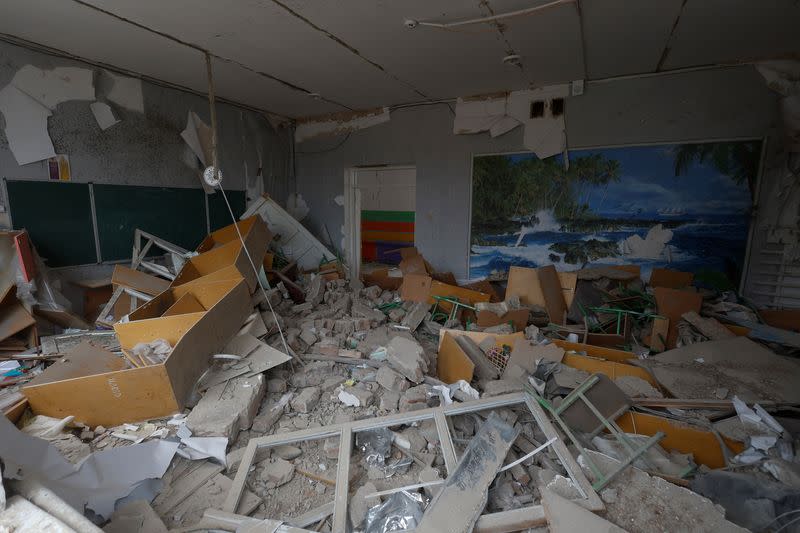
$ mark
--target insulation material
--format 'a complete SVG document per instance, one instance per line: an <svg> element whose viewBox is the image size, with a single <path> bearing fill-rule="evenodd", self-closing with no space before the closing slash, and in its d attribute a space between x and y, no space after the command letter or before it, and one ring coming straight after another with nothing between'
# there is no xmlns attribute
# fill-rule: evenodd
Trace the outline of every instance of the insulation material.
<svg viewBox="0 0 800 533"><path fill-rule="evenodd" d="M779 104L787 140L786 145L787 149L792 152L800 152L800 61L792 60L784 60L782 61L770 61L757 64L756 68L763 77L770 88L783 96Z"/></svg>
<svg viewBox="0 0 800 533"><path fill-rule="evenodd" d="M93 71L86 69L71 67L60 67L49 70L43 70L31 65L27 65L18 70L12 80L12 84L18 89L49 109L54 110L58 104L72 100L82 100L91 101L95 99L95 92L93 82Z"/></svg>
<svg viewBox="0 0 800 533"><path fill-rule="evenodd" d="M90 104L90 108L99 126L104 131L120 122L120 121L114 114L112 109L108 104L101 102L95 102Z"/></svg>
<svg viewBox="0 0 800 533"><path fill-rule="evenodd" d="M488 131L493 138L504 134L520 125L524 128L523 145L542 159L561 153L566 149L566 141L564 111L564 99L569 95L569 84L563 84L528 90L512 92L502 97L479 100L457 100L454 134L467 134Z"/></svg>
<svg viewBox="0 0 800 533"><path fill-rule="evenodd" d="M344 134L367 128L390 121L389 108L385 107L365 112L328 115L324 120L313 120L298 122L295 131L295 142L300 143L319 136Z"/></svg>
<svg viewBox="0 0 800 533"><path fill-rule="evenodd" d="M0 91L0 111L3 115L5 120L5 131L9 146L18 164L23 165L55 157L55 151L47 129L47 119L51 114L50 110L11 84Z"/></svg>
<svg viewBox="0 0 800 533"><path fill-rule="evenodd" d="M119 76L106 71L105 74L114 82L107 96L108 100L126 109L143 113L144 109L143 94L142 89L141 80L134 78L123 76Z"/></svg>

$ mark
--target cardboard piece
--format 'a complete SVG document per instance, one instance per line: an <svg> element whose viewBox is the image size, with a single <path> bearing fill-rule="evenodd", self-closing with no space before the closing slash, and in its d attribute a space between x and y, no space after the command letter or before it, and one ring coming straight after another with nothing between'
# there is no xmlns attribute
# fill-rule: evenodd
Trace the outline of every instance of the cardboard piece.
<svg viewBox="0 0 800 533"><path fill-rule="evenodd" d="M423 303L428 302L431 292L431 285L433 281L429 276L421 274L408 274L403 276L400 288L400 293L402 300L407 301L419 302Z"/></svg>
<svg viewBox="0 0 800 533"><path fill-rule="evenodd" d="M263 220L257 216L252 216L237 223L240 232L247 248L247 253L243 248L233 223L210 234L200 243L196 250L200 254L187 261L171 284L172 287L197 282L203 283L213 281L229 280L244 278L251 293L255 291L258 286L257 276L247 256L248 251L255 265L261 265L272 235Z"/></svg>
<svg viewBox="0 0 800 533"><path fill-rule="evenodd" d="M557 274L559 279L563 294L564 301L567 309L571 306L575 296L578 276L577 272L559 272Z"/></svg>
<svg viewBox="0 0 800 533"><path fill-rule="evenodd" d="M122 349L130 351L136 343L164 339L174 347L164 363L136 368L126 368L125 360L119 356L84 346L55 363L23 387L23 393L28 399L34 413L60 418L72 415L86 424L110 426L169 415L181 409L200 376L209 366L209 357L223 347L238 329L250 310L250 295L245 281L241 279L174 287L162 293L130 314L130 322L113 325ZM162 316L183 296L189 293L208 311Z"/></svg>
<svg viewBox="0 0 800 533"><path fill-rule="evenodd" d="M112 284L125 287L147 294L154 297L170 287L170 281L121 265L115 265L112 277Z"/></svg>
<svg viewBox="0 0 800 533"><path fill-rule="evenodd" d="M653 268L649 282L650 287L661 287L677 289L688 287L692 285L694 273L660 268Z"/></svg>
<svg viewBox="0 0 800 533"><path fill-rule="evenodd" d="M529 312L528 308L509 310L505 315L499 316L487 310L480 311L476 314L478 326L483 328L496 326L502 324L512 323L515 331L523 331L528 324Z"/></svg>
<svg viewBox="0 0 800 533"><path fill-rule="evenodd" d="M548 312L551 322L558 324L564 324L567 310L562 291L560 282L554 266L550 265L538 269L538 278L545 302L545 306Z"/></svg>
<svg viewBox="0 0 800 533"><path fill-rule="evenodd" d="M506 300L511 296L518 296L522 305L534 305L546 309L550 317L551 323L564 324L564 312L568 308L567 299L571 305L575 294L578 277L578 272L564 273L558 273L552 265L535 269L512 266L509 270L506 294Z"/></svg>
<svg viewBox="0 0 800 533"><path fill-rule="evenodd" d="M524 305L536 305L545 308L544 296L539 283L538 273L536 269L513 266L509 269L505 299L507 299L511 296L518 296L520 301Z"/></svg>
<svg viewBox="0 0 800 533"><path fill-rule="evenodd" d="M489 295L454 285L449 285L438 281L432 280L430 288L428 303L432 304L437 303L433 296L446 297L450 297L457 298L459 302L468 304L473 306L478 302L488 302L490 298ZM439 307L448 312L453 306L447 302L439 302Z"/></svg>
<svg viewBox="0 0 800 533"><path fill-rule="evenodd" d="M700 312L702 304L702 297L699 293L690 291L661 287L655 287L654 292L658 314L669 319L669 329L667 339L667 347L671 348L675 347L678 334L677 327L678 322L683 314L690 311Z"/></svg>
<svg viewBox="0 0 800 533"><path fill-rule="evenodd" d="M424 258L419 255L415 255L402 260L399 265L399 269L403 272L404 276L410 274L428 274Z"/></svg>

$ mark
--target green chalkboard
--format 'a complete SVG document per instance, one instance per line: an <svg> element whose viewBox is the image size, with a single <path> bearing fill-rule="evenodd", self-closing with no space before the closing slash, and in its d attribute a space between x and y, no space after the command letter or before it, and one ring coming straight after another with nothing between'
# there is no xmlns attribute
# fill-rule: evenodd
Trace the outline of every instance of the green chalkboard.
<svg viewBox="0 0 800 533"><path fill-rule="evenodd" d="M135 228L146 231L189 250L195 249L207 232L204 192L200 189L148 187L114 185L94 185L95 204L100 244L103 261L108 261L131 258Z"/></svg>
<svg viewBox="0 0 800 533"><path fill-rule="evenodd" d="M208 196L208 202L210 226L212 231L231 224L231 217L221 192L217 191L213 194ZM244 212L246 208L246 195L244 191L236 191L226 190L225 193L237 220Z"/></svg>
<svg viewBox="0 0 800 533"><path fill-rule="evenodd" d="M8 180L6 184L10 211L14 229L27 229L39 255L46 260L47 266L54 267L93 263L97 262L89 190L88 184L39 181Z"/></svg>

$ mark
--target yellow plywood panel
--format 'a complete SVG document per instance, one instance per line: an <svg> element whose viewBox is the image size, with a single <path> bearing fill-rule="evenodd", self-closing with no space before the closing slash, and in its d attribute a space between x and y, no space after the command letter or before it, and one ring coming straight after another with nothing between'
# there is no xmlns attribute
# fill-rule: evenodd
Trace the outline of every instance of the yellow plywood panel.
<svg viewBox="0 0 800 533"><path fill-rule="evenodd" d="M635 376L647 381L656 388L660 390L660 385L645 369L634 366L628 364L596 359L590 357L567 353L564 357L562 363L574 368L582 370L591 373L602 373L612 379L623 376Z"/></svg>

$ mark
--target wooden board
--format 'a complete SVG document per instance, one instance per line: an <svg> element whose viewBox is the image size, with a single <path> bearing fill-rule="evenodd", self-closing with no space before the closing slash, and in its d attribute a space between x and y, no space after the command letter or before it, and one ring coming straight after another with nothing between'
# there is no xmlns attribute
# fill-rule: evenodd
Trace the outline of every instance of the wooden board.
<svg viewBox="0 0 800 533"><path fill-rule="evenodd" d="M472 381L475 365L458 345L454 336L448 333L443 333L440 337L440 343L437 360L437 370L438 378L445 383L450 384L462 379L468 382Z"/></svg>
<svg viewBox="0 0 800 533"><path fill-rule="evenodd" d="M433 281L431 277L423 274L408 274L403 276L400 288L400 293L402 300L407 301L419 302L423 303L428 301L430 297L431 285Z"/></svg>
<svg viewBox="0 0 800 533"><path fill-rule="evenodd" d="M629 411L617 419L617 423L623 431L642 435L653 436L659 431L664 432L666 436L658 443L665 449L682 453L691 453L698 464L706 465L710 468L722 468L726 466L719 442L711 432L672 420L657 416ZM744 450L743 443L722 437L727 446L732 450L733 454L738 454Z"/></svg>
<svg viewBox="0 0 800 533"><path fill-rule="evenodd" d="M432 280L430 288L428 303L432 304L437 303L433 296L446 297L452 297L457 298L459 302L466 303L473 306L478 302L489 302L490 295L467 289L458 286L445 284L438 281ZM440 308L449 311L452 307L448 302L440 302Z"/></svg>
<svg viewBox="0 0 800 533"><path fill-rule="evenodd" d="M554 266L550 265L538 268L538 278L545 302L545 306L548 312L551 322L558 324L564 324L567 309L562 290L560 281Z"/></svg>
<svg viewBox="0 0 800 533"><path fill-rule="evenodd" d="M4 299L0 304L0 341L8 338L36 324L35 319L30 315L21 303L15 298L14 291L9 291Z"/></svg>
<svg viewBox="0 0 800 533"><path fill-rule="evenodd" d="M600 373L605 375L612 379L623 376L632 376L640 378L646 381L652 385L657 389L661 390L661 386L651 374L645 369L624 363L620 363L612 361L599 360L593 358L575 354L566 353L562 362L568 366L591 373Z"/></svg>
<svg viewBox="0 0 800 533"><path fill-rule="evenodd" d="M667 339L667 348L675 348L678 334L677 325L683 314L690 311L700 312L702 304L702 297L698 292L661 287L655 287L654 292L658 314L669 319L669 329Z"/></svg>
<svg viewBox="0 0 800 533"><path fill-rule="evenodd" d="M508 275L508 279L505 298L507 299L511 296L518 296L522 305L536 305L545 308L545 303L544 296L539 281L537 270L529 268L511 266Z"/></svg>
<svg viewBox="0 0 800 533"><path fill-rule="evenodd" d="M559 272L557 273L562 288L563 296L567 310L571 306L575 296L578 275L577 272Z"/></svg>
<svg viewBox="0 0 800 533"><path fill-rule="evenodd" d="M525 309L519 309L511 310L501 316L486 310L480 311L476 314L478 326L483 328L496 326L502 324L512 323L515 331L523 331L528 323L529 311L526 307Z"/></svg>
<svg viewBox="0 0 800 533"><path fill-rule="evenodd" d="M606 347L580 343L574 343L558 339L550 339L553 343L569 351L584 352L589 356L600 358L616 362L624 363L631 359L637 359L634 353Z"/></svg>
<svg viewBox="0 0 800 533"><path fill-rule="evenodd" d="M151 296L155 296L169 288L170 281L148 274L144 272L132 269L123 265L115 265L112 277L112 284L133 289Z"/></svg>
<svg viewBox="0 0 800 533"><path fill-rule="evenodd" d="M688 287L692 285L694 273L660 268L653 268L649 282L650 287L663 287L677 289Z"/></svg>
<svg viewBox="0 0 800 533"><path fill-rule="evenodd" d="M206 311L206 309L192 293L187 293L182 296L170 307L164 312L163 316L170 316L182 314L201 312Z"/></svg>
<svg viewBox="0 0 800 533"><path fill-rule="evenodd" d="M654 317L652 327L649 344L649 347L656 352L661 352L665 350L669 332L670 320L665 317Z"/></svg>

